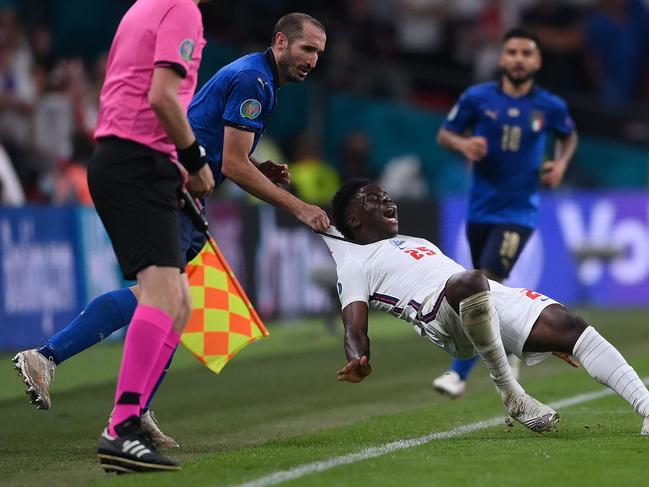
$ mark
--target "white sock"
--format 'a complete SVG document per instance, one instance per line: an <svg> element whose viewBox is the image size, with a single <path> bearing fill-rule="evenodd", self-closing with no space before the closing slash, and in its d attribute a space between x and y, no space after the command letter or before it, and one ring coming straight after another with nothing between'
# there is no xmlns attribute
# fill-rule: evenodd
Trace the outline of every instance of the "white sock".
<svg viewBox="0 0 649 487"><path fill-rule="evenodd" d="M649 416L649 392L635 371L626 361L619 351L598 333L593 327L589 326L578 339L574 347L573 356L579 360L587 372L600 383L606 385L617 393L633 406L636 412L645 417Z"/></svg>
<svg viewBox="0 0 649 487"><path fill-rule="evenodd" d="M463 326L469 338L488 369L491 377L505 401L524 393L523 389L513 376L500 335L499 320L496 310L491 300L490 291L484 291L473 295L461 301L459 306L460 318Z"/></svg>

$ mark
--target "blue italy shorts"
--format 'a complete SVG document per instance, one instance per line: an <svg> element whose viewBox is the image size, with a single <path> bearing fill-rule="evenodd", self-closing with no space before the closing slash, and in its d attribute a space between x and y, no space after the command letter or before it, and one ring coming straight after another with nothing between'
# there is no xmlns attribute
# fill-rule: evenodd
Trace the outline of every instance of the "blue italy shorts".
<svg viewBox="0 0 649 487"><path fill-rule="evenodd" d="M534 230L528 227L514 224L491 224L468 222L467 227L467 236L470 248L473 265L475 269L485 269L491 273L503 279L507 278Z"/></svg>

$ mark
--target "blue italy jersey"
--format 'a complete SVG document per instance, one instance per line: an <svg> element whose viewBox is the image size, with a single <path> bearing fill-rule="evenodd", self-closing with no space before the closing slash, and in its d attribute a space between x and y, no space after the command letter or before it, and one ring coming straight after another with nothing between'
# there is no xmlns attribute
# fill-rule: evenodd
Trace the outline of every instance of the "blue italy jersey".
<svg viewBox="0 0 649 487"><path fill-rule="evenodd" d="M494 81L472 86L464 92L444 123L444 128L458 134L468 131L487 140L488 150L487 155L473 165L468 221L479 223L511 223L533 228L537 227L540 178L540 169L549 131L562 137L573 133L574 124L562 99L536 86L525 96L514 98L501 91L499 82Z"/></svg>
<svg viewBox="0 0 649 487"><path fill-rule="evenodd" d="M188 119L199 143L206 149L208 160L217 184L222 181L222 159L224 126L228 125L241 130L254 132L254 141L250 154L254 151L262 135L265 131L276 102L276 95L278 87L278 78L277 69L272 51L268 49L265 53L254 53L238 59L220 69L201 89L193 98L188 109Z"/></svg>

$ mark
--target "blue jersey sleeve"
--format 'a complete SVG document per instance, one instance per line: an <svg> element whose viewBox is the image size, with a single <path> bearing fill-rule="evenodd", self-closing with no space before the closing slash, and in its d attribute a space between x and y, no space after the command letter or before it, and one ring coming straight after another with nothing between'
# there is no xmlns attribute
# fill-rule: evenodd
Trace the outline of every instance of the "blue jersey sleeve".
<svg viewBox="0 0 649 487"><path fill-rule="evenodd" d="M224 124L243 130L259 133L263 132L266 117L270 109L269 87L256 71L244 71L239 73L233 78L227 91L223 117Z"/></svg>
<svg viewBox="0 0 649 487"><path fill-rule="evenodd" d="M460 97L458 101L451 110L447 116L443 125L444 128L458 134L463 132L474 125L477 119L477 113L478 101L476 95L470 90L466 90Z"/></svg>
<svg viewBox="0 0 649 487"><path fill-rule="evenodd" d="M567 105L564 100L555 96L553 102L554 107L550 115L549 126L558 134L566 136L571 134L575 128L574 122L568 111Z"/></svg>

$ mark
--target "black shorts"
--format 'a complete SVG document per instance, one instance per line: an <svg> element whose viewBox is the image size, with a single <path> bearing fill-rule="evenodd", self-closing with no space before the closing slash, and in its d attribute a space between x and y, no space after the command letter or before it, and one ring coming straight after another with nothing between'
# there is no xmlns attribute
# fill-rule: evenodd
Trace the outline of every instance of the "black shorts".
<svg viewBox="0 0 649 487"><path fill-rule="evenodd" d="M108 233L125 279L134 280L138 272L152 265L184 269L184 257L181 253L178 196L182 180L179 170L170 161L168 156L138 143L114 137L101 139L89 163L88 172L88 183L95 207Z"/></svg>
<svg viewBox="0 0 649 487"><path fill-rule="evenodd" d="M491 224L468 222L467 227L467 236L469 243L473 265L477 269L484 269L504 280L509 277L511 270L516 262L530 237L533 232L532 228L514 224Z"/></svg>

